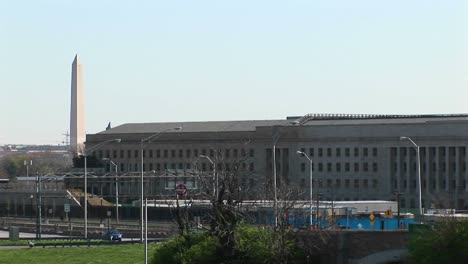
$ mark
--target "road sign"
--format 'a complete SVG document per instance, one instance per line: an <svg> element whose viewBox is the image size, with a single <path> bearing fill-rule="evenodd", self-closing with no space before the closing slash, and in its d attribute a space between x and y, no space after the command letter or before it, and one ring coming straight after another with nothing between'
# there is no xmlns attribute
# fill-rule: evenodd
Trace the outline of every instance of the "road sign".
<svg viewBox="0 0 468 264"><path fill-rule="evenodd" d="M372 226L374 225L374 221L372 219L370 222L371 227Z"/></svg>
<svg viewBox="0 0 468 264"><path fill-rule="evenodd" d="M392 216L392 211L389 209L388 208L385 212L385 215L388 216Z"/></svg>
<svg viewBox="0 0 468 264"><path fill-rule="evenodd" d="M183 184L178 184L176 188L176 191L177 195L181 196L186 194L187 190L187 187Z"/></svg>
<svg viewBox="0 0 468 264"><path fill-rule="evenodd" d="M64 211L65 213L69 213L70 211L70 204L64 204Z"/></svg>
<svg viewBox="0 0 468 264"><path fill-rule="evenodd" d="M372 212L369 216L370 220L373 221L375 217L373 213Z"/></svg>

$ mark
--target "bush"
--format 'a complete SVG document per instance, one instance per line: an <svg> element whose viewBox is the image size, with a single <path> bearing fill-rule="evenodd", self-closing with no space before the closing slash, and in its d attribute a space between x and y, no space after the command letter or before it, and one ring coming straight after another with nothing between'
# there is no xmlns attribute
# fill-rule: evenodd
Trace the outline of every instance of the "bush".
<svg viewBox="0 0 468 264"><path fill-rule="evenodd" d="M183 264L214 263L232 264L241 263L245 264L268 263L279 263L279 260L274 251L274 236L273 231L269 228L263 228L247 225L239 225L235 230L236 245L235 256L229 259L222 259L219 254L220 246L215 238L209 234L190 234L186 236L177 236L157 245L154 255L153 264ZM290 263L303 263L304 257L295 243L293 239L289 239L286 244L287 248L286 250L289 254Z"/></svg>
<svg viewBox="0 0 468 264"><path fill-rule="evenodd" d="M182 263L182 258L183 254L186 250L186 242L184 238L178 236L169 239L162 243L157 244L155 251L153 260L153 264L161 264L165 263L170 264L177 264Z"/></svg>
<svg viewBox="0 0 468 264"><path fill-rule="evenodd" d="M162 243L157 244L156 248L154 253L153 264L179 264L183 263L184 258L186 251L192 247L192 245L196 244L206 239L206 235L202 234L192 234L188 236L176 236L169 239Z"/></svg>
<svg viewBox="0 0 468 264"><path fill-rule="evenodd" d="M260 228L246 225L242 225L237 228L237 244L239 251L243 256L245 263L269 263L274 262L270 259L273 257L271 251L272 231L268 228Z"/></svg>
<svg viewBox="0 0 468 264"><path fill-rule="evenodd" d="M436 225L433 230L422 231L412 235L409 242L410 263L425 263L429 264L434 263L449 263L454 264L458 263L463 264L468 263L468 221L460 222L450 220L446 222Z"/></svg>
<svg viewBox="0 0 468 264"><path fill-rule="evenodd" d="M216 240L214 238L209 236L205 236L204 239L198 241L185 251L183 258L183 263L189 264L206 263L221 263L223 260L219 259L216 253L216 250L218 247Z"/></svg>

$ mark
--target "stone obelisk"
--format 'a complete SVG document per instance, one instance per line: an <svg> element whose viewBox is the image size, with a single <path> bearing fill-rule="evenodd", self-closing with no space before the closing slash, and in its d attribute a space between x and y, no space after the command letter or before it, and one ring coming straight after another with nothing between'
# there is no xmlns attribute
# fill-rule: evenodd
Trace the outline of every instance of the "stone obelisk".
<svg viewBox="0 0 468 264"><path fill-rule="evenodd" d="M83 153L85 136L84 131L84 110L83 93L82 70L82 66L80 62L78 54L77 53L72 64L71 87L71 100L70 123L70 150L76 155Z"/></svg>

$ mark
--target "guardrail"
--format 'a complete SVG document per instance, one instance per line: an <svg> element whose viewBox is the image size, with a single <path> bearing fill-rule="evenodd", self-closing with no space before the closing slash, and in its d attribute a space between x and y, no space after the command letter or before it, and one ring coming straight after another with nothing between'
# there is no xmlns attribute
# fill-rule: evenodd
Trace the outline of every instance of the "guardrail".
<svg viewBox="0 0 468 264"><path fill-rule="evenodd" d="M18 243L4 244L0 245L0 247L6 246L7 247L11 246L20 247L40 248L53 247L57 248L58 247L89 247L94 246L117 245L139 244L142 243L138 240L114 241L110 241L104 240L100 241L77 239L73 240L52 238L48 238L46 239L41 239L41 242L29 239L19 239L22 240L27 240L30 242L27 244L16 244ZM148 243L155 243L165 240L162 238L158 239L154 239L148 240ZM48 240L53 240L56 242L42 242Z"/></svg>
<svg viewBox="0 0 468 264"><path fill-rule="evenodd" d="M41 226L42 234L49 234L60 235L68 237L80 237L84 236L84 227L82 221L73 221L71 224L71 231L69 228L70 226L68 222L56 221L48 221L48 223L43 223ZM163 223L153 222L148 227L148 238L156 238L167 237L177 233L177 228L174 223L162 222ZM36 223L28 219L2 218L1 221L0 229L8 230L10 226L18 227L20 232L35 233L36 231ZM141 235L139 223L127 222L123 222L122 224L112 225L112 229L116 229L123 233L126 238L139 238ZM101 234L107 230L107 227L97 226L100 222L96 222L94 226L92 225L88 226L88 237L92 239L95 238L101 238Z"/></svg>

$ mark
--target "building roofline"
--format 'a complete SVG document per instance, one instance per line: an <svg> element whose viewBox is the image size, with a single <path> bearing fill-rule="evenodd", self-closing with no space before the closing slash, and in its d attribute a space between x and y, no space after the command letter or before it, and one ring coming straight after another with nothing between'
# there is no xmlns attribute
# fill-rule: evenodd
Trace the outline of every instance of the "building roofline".
<svg viewBox="0 0 468 264"><path fill-rule="evenodd" d="M294 120L293 123L297 125L301 125L314 120L339 120L372 119L406 119L410 118L414 119L419 118L451 118L464 117L468 118L468 114L429 114L409 115L387 114L340 114L318 113L312 113L302 116L295 116L287 117L287 120Z"/></svg>

